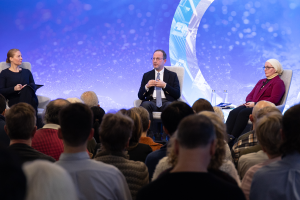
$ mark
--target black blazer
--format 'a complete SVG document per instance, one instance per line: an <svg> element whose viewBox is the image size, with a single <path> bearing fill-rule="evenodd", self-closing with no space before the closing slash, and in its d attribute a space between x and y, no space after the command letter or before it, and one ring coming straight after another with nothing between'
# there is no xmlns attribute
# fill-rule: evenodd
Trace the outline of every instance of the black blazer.
<svg viewBox="0 0 300 200"><path fill-rule="evenodd" d="M178 78L176 73L168 70L165 67L164 69L164 75L163 79L165 83L167 83L165 90L164 88L163 90L167 100L172 102L180 98L180 87ZM145 101L151 100L153 99L153 95L154 87L151 87L148 92L146 91L145 86L148 82L150 80L155 80L155 71L154 69L144 74L138 94L139 99Z"/></svg>

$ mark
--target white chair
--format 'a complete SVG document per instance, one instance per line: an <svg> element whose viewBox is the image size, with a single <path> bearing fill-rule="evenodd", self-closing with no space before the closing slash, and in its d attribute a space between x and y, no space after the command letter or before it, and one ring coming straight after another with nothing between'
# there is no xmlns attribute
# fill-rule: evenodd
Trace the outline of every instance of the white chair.
<svg viewBox="0 0 300 200"><path fill-rule="evenodd" d="M37 95L38 101L39 101L38 110L38 115L41 115L43 111L46 107L48 103L49 103L51 99L50 98L45 96ZM0 62L0 74L1 72L1 71L10 67L10 63L2 62ZM28 62L24 62L19 66L25 69L27 69L31 71L31 64Z"/></svg>
<svg viewBox="0 0 300 200"><path fill-rule="evenodd" d="M284 110L284 109L286 102L289 91L290 86L292 78L293 71L291 70L283 70L282 76L281 74L280 77L283 81L285 86L285 92L281 100L280 105L276 106L282 113Z"/></svg>
<svg viewBox="0 0 300 200"><path fill-rule="evenodd" d="M168 70L176 73L178 77L180 88L180 98L176 100L179 101L183 101L184 103L184 101L181 96L182 95L182 91L184 78L184 71L185 73L184 67L176 66L165 66L166 70L167 68ZM161 112L154 112L152 113L153 115L153 119L156 120L160 120L161 118ZM134 107L139 107L141 105L142 101L143 100L135 100L134 103Z"/></svg>

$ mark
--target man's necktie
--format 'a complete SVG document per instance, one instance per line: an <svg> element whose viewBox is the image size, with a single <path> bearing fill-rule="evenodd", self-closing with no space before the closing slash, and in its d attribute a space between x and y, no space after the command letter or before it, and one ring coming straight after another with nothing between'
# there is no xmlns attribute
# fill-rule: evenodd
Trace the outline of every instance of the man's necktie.
<svg viewBox="0 0 300 200"><path fill-rule="evenodd" d="M161 88L159 87L155 87L156 91L156 106L160 108L162 105L161 90ZM159 80L160 80L160 72L159 74L158 72L156 81Z"/></svg>

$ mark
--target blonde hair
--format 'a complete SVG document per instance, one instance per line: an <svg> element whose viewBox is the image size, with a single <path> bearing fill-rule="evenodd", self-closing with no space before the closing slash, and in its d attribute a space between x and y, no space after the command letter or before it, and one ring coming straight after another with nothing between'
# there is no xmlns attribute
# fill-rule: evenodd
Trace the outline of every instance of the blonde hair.
<svg viewBox="0 0 300 200"><path fill-rule="evenodd" d="M95 92L91 91L87 91L83 93L80 98L84 103L90 107L96 106L100 105L99 104L98 98Z"/></svg>
<svg viewBox="0 0 300 200"><path fill-rule="evenodd" d="M70 102L71 103L82 103L84 102L80 99L76 97L71 97L73 98L67 98L66 100Z"/></svg>
<svg viewBox="0 0 300 200"><path fill-rule="evenodd" d="M224 116L223 112L221 108L217 106L214 106L213 108L215 113L224 121L222 122L225 122L224 117Z"/></svg>

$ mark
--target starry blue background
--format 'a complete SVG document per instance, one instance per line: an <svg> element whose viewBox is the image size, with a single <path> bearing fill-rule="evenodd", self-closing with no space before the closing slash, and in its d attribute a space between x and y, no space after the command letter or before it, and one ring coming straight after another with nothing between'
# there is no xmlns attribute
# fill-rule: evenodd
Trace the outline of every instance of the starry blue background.
<svg viewBox="0 0 300 200"><path fill-rule="evenodd" d="M2 0L0 4L0 53L1 61L5 61L7 51L12 48L19 48L23 56L23 60L32 63L32 70L36 83L45 85L36 93L53 99L58 98L79 97L84 91L91 90L95 91L99 98L100 105L106 110L132 107L139 88L143 73L152 69L151 57L154 50L160 48L169 52L169 40L171 23L180 0L120 0L116 1L106 0L87 0L83 1L75 0L40 1ZM299 78L300 60L300 0L279 0L245 1L223 0L213 2L203 16L197 33L196 44L198 63L199 68L208 84L220 94L224 89L228 89L230 102L237 104L242 102L258 80L264 76L262 68L266 60L270 58L276 58L281 61L285 69L293 69L294 74L287 104L290 106L300 101L300 82ZM169 59L165 65L170 65Z"/></svg>

